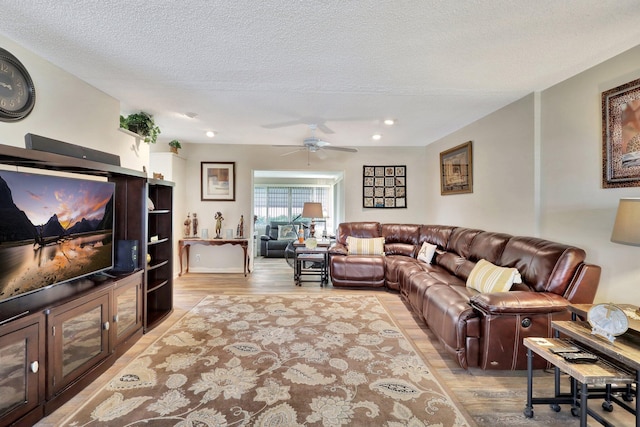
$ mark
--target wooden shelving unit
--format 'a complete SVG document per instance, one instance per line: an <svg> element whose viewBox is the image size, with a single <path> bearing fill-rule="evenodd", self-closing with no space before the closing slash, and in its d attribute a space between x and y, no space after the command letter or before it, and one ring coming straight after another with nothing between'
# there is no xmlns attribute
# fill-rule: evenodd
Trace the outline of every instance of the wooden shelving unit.
<svg viewBox="0 0 640 427"><path fill-rule="evenodd" d="M161 180L149 179L147 183L147 192L149 200L153 203L154 209L148 210L147 219L146 254L150 255L150 261L146 265L146 283L144 297L145 325L145 331L152 329L171 313L173 309L173 245L172 231L173 183Z"/></svg>

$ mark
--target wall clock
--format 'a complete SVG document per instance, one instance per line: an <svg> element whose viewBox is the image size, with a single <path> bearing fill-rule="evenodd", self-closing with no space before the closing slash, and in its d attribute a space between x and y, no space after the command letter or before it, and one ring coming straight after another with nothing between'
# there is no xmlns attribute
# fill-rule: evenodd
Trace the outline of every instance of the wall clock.
<svg viewBox="0 0 640 427"><path fill-rule="evenodd" d="M9 122L18 121L29 115L35 104L35 88L32 80L28 72L21 62L13 55L0 47L0 120Z"/></svg>
<svg viewBox="0 0 640 427"><path fill-rule="evenodd" d="M629 321L623 310L611 303L595 304L588 312L587 318L592 328L592 334L603 336L613 343L615 337L624 333L627 331L629 325Z"/></svg>

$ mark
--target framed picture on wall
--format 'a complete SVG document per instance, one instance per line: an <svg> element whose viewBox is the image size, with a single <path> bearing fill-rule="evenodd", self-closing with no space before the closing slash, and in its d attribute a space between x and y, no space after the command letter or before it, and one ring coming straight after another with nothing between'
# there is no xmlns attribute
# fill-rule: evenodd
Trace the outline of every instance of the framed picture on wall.
<svg viewBox="0 0 640 427"><path fill-rule="evenodd" d="M363 208L407 208L406 179L406 165L386 166L368 166L366 164L363 168Z"/></svg>
<svg viewBox="0 0 640 427"><path fill-rule="evenodd" d="M465 143L440 153L441 194L445 195L467 193L473 193L473 175L472 152L472 142L469 141Z"/></svg>
<svg viewBox="0 0 640 427"><path fill-rule="evenodd" d="M630 187L640 186L640 78L633 81L606 91L602 93L603 176L602 188Z"/></svg>
<svg viewBox="0 0 640 427"><path fill-rule="evenodd" d="M235 162L201 162L201 201L235 201Z"/></svg>

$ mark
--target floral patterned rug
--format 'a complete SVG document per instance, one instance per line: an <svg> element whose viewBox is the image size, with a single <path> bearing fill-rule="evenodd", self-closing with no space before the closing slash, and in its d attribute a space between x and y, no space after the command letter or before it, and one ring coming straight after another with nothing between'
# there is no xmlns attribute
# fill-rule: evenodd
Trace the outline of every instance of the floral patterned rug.
<svg viewBox="0 0 640 427"><path fill-rule="evenodd" d="M312 426L467 426L475 424L460 409L393 321L375 296L284 295L280 296L226 295L206 297L65 422L67 426Z"/></svg>

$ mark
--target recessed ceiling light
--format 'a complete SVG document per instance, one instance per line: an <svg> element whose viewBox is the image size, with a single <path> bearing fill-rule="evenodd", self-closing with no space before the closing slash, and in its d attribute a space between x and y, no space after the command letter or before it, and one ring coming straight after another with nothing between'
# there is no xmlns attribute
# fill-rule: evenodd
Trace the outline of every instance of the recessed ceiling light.
<svg viewBox="0 0 640 427"><path fill-rule="evenodd" d="M381 139L382 137L382 135L380 134L374 134L372 137L373 140L377 140L376 141Z"/></svg>
<svg viewBox="0 0 640 427"><path fill-rule="evenodd" d="M208 131L207 133L206 131L206 136L210 138L213 138L215 135L213 131Z"/></svg>
<svg viewBox="0 0 640 427"><path fill-rule="evenodd" d="M395 124L395 120L393 119L385 119L384 122L385 125L391 126Z"/></svg>

